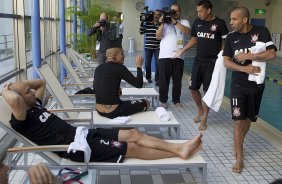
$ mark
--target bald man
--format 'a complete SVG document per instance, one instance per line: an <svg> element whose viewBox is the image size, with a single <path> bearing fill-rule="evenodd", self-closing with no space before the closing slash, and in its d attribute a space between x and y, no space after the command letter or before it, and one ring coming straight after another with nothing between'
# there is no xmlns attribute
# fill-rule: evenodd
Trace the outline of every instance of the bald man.
<svg viewBox="0 0 282 184"><path fill-rule="evenodd" d="M97 34L97 40L98 42L96 43L97 57L98 63L101 64L105 63L106 57L106 51L107 49L116 47L121 48L121 44L118 31L119 31L119 29L118 25L114 23L110 23L108 19L108 15L104 12L100 14L100 19L95 24L92 28L90 28L86 34L88 36L92 36L93 34Z"/></svg>
<svg viewBox="0 0 282 184"><path fill-rule="evenodd" d="M277 49L272 40L268 29L263 26L255 26L249 24L250 15L249 10L245 7L236 7L231 12L231 18L230 23L234 32L227 35L223 54L225 67L233 70L232 74L231 91L230 98L232 118L235 122L234 131L234 153L236 161L233 167L233 172L240 173L244 167L243 160L243 147L244 139L250 127L251 123L256 121L258 116L261 101L264 89L264 83L258 85L256 82L248 80L249 74L261 73L261 67L251 65L253 61L263 62L275 58ZM250 48L256 45L258 41L266 44L266 51L259 53L251 53Z"/></svg>
<svg viewBox="0 0 282 184"><path fill-rule="evenodd" d="M24 82L16 82L12 84L5 85L2 94L4 98L10 106L12 113L10 123L12 128L33 142L39 145L68 145L73 142L76 135L76 129L78 128L72 126L42 106L42 102L46 86L45 82L42 80L29 80ZM118 163L123 161L123 158L137 158L146 160L167 158L174 157L179 157L185 159L189 158L193 154L201 149L201 141L202 135L200 134L196 136L192 139L183 143L175 144L143 134L134 129L122 130L124 129L89 129L86 140L91 150L90 161L93 162L111 162ZM84 153L80 151L68 153L64 151L62 152L54 152L60 156L60 157L67 158L73 161L82 162L84 161ZM6 172L7 168L3 168L4 172ZM141 64L143 62L137 62Z"/></svg>
<svg viewBox="0 0 282 184"><path fill-rule="evenodd" d="M106 63L101 65L96 68L94 75L94 85L96 100L96 109L98 113L102 116L110 118L115 118L119 116L126 116L147 110L149 106L149 101L145 99L123 101L119 98L120 92L120 86L121 80L124 80L133 86L137 88L142 88L143 84L143 76L141 67L143 63L143 56L137 56L135 62L137 69L137 78L123 65L124 61L124 56L122 48L112 48L107 50L106 55L107 59Z"/></svg>

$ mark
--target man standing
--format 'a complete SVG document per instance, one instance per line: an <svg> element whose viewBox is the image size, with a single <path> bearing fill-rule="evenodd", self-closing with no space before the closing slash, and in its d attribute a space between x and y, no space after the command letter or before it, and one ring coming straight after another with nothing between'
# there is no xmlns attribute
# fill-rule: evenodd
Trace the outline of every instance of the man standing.
<svg viewBox="0 0 282 184"><path fill-rule="evenodd" d="M145 59L146 63L145 64L146 74L146 78L150 84L151 82L152 84L151 75L151 62L153 55L155 59L155 67L156 71L155 74L155 78L156 86L158 86L158 78L159 80L158 71L158 66L159 49L160 41L156 39L156 32L158 28L158 23L160 16L160 10L155 10L153 16L153 20L150 22L141 22L140 29L140 34L144 34L145 32Z"/></svg>
<svg viewBox="0 0 282 184"><path fill-rule="evenodd" d="M231 33L227 36L223 54L225 67L233 70L232 76L230 100L231 104L232 119L235 121L234 132L234 154L236 161L233 167L233 172L240 173L244 167L243 160L243 145L244 139L250 127L251 122L255 122L258 116L262 96L264 89L264 83L258 85L256 82L248 80L249 74L256 74L260 73L261 69L260 67L252 65L252 60L261 62L275 58L277 49L272 41L270 34L267 28L263 26L253 26L249 24L249 20L250 16L249 11L246 7L236 7L231 12L231 19L230 23L234 32ZM255 46L257 41L265 43L266 49L265 51L258 53L250 53L251 47Z"/></svg>
<svg viewBox="0 0 282 184"><path fill-rule="evenodd" d="M175 57L179 57L182 53L188 50L197 44L197 51L193 65L190 80L189 88L191 91L192 96L198 108L198 112L194 120L195 123L201 122L198 129L203 131L207 129L207 119L209 111L209 107L202 101L201 93L198 91L203 83L203 90L205 93L208 89L211 81L212 75L217 57L218 54L222 48L222 38L225 38L228 32L225 21L217 17L212 15L212 3L208 0L201 0L197 5L197 12L199 18L194 21L192 28L191 35L192 37L184 48L178 51Z"/></svg>
<svg viewBox="0 0 282 184"><path fill-rule="evenodd" d="M159 92L160 94L159 99L162 104L161 104L164 108L168 107L167 103L168 97L168 93L170 80L171 76L173 81L172 94L172 100L176 107L180 107L184 106L180 102L181 91L182 85L182 78L184 66L184 60L181 58L173 58L176 52L181 48L183 48L183 44L186 36L190 33L190 25L188 21L180 18L180 7L178 4L174 4L171 6L171 10L165 10L159 21L160 25L157 31L156 30L156 35L157 39L161 40L160 45L160 50L158 63L159 77Z"/></svg>
<svg viewBox="0 0 282 184"><path fill-rule="evenodd" d="M121 44L118 31L119 31L117 25L112 23L108 22L108 17L106 13L101 13L100 16L100 21L97 21L93 27L85 34L88 36L92 36L92 35L97 33L97 44L96 42L97 57L98 63L101 64L105 63L106 57L106 50L110 48L117 47L121 48Z"/></svg>

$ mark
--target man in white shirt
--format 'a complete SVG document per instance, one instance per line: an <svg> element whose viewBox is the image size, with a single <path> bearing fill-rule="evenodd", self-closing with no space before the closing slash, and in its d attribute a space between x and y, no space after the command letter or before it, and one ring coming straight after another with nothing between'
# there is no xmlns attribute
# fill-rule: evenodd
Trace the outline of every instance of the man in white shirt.
<svg viewBox="0 0 282 184"><path fill-rule="evenodd" d="M162 104L161 104L164 108L168 107L167 103L168 97L168 93L170 80L171 76L173 81L172 94L172 100L177 108L184 106L180 102L181 89L182 85L182 78L184 66L184 60L181 58L172 58L179 49L183 48L185 37L189 34L190 30L190 25L188 20L180 19L180 7L178 4L174 4L171 6L171 10L167 10L163 11L162 15L159 21L160 25L156 33L156 38L161 40L160 45L160 49L158 65L159 71L159 99ZM170 12L172 13L165 13Z"/></svg>

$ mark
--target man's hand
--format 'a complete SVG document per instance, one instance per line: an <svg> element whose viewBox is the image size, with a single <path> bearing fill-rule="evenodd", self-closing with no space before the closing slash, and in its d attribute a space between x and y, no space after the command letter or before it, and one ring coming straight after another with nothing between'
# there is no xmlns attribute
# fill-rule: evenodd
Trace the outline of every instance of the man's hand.
<svg viewBox="0 0 282 184"><path fill-rule="evenodd" d="M179 49L181 50L178 50L172 58L179 58L183 53L184 52L183 49Z"/></svg>
<svg viewBox="0 0 282 184"><path fill-rule="evenodd" d="M135 62L136 67L142 67L143 61L143 56L139 55L137 57L136 55Z"/></svg>
<svg viewBox="0 0 282 184"><path fill-rule="evenodd" d="M94 27L98 28L96 27L100 27L100 23L101 22L97 21L94 26Z"/></svg>
<svg viewBox="0 0 282 184"><path fill-rule="evenodd" d="M243 63L247 60L250 60L250 53L247 53L241 52L237 54L233 57L235 58L237 62Z"/></svg>
<svg viewBox="0 0 282 184"><path fill-rule="evenodd" d="M4 92L10 90L9 87L12 83L9 83L5 84L3 89L1 93L2 96Z"/></svg>
<svg viewBox="0 0 282 184"><path fill-rule="evenodd" d="M32 166L28 171L28 173L30 181L31 184L59 184L62 183L58 181L56 177L52 174L48 167L44 164L37 164L39 165Z"/></svg>
<svg viewBox="0 0 282 184"><path fill-rule="evenodd" d="M249 74L253 74L256 75L261 72L261 68L257 66L253 66L250 64L251 65L244 66L244 72Z"/></svg>

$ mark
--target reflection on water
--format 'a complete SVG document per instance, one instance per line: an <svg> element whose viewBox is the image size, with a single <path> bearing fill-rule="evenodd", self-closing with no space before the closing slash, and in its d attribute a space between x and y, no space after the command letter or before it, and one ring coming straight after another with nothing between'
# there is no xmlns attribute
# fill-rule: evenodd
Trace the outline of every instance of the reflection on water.
<svg viewBox="0 0 282 184"><path fill-rule="evenodd" d="M265 88L260 109L259 117L274 127L282 131L282 85L279 85L271 81L266 80L265 83ZM267 77L268 76L277 76L277 71L282 71L282 66L272 65L273 64L268 64L266 72ZM227 70L226 80L225 91L225 96L229 97L230 93L231 71ZM190 74L191 72L193 61L185 59L185 72ZM281 80L279 77L276 79Z"/></svg>

